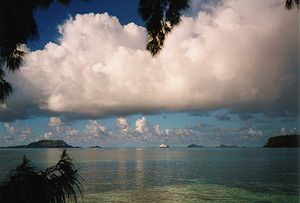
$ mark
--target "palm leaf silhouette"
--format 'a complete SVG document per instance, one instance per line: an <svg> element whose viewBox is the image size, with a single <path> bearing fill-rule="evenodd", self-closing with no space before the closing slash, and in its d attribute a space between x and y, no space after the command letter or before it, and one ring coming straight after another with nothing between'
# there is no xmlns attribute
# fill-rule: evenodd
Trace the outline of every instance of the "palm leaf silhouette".
<svg viewBox="0 0 300 203"><path fill-rule="evenodd" d="M5 78L5 74L4 70L0 68L0 103L3 103L6 98L12 93L12 88L10 84L10 83L7 82L4 78Z"/></svg>
<svg viewBox="0 0 300 203"><path fill-rule="evenodd" d="M10 84L5 80L5 69L10 72L13 72L19 69L22 64L25 52L19 49L22 44L26 44L30 40L37 40L39 37L39 33L37 25L34 16L34 11L40 7L46 9L52 4L54 0L2 0L0 2L0 68L2 75L0 72L0 102L3 103L6 98L12 93L12 88ZM58 0L58 2L64 5L68 5L70 2L70 0Z"/></svg>
<svg viewBox="0 0 300 203"><path fill-rule="evenodd" d="M9 172L7 182L0 187L0 202L10 202L14 203L18 202L33 203L64 203L68 200L72 199L77 203L77 192L82 196L82 192L81 185L82 178L79 176L78 171L69 155L64 150L61 155L60 159L57 164L44 170L39 171L34 165L28 158L24 156L21 164L14 169Z"/></svg>
<svg viewBox="0 0 300 203"><path fill-rule="evenodd" d="M182 11L183 11L189 8L189 0L139 0L139 6L138 11L144 22L147 30L148 36L148 42L146 47L154 56L162 49L166 35L170 32L172 28L180 22L180 18Z"/></svg>
<svg viewBox="0 0 300 203"><path fill-rule="evenodd" d="M285 7L289 10L293 8L298 8L299 10L299 0L286 0L285 5Z"/></svg>

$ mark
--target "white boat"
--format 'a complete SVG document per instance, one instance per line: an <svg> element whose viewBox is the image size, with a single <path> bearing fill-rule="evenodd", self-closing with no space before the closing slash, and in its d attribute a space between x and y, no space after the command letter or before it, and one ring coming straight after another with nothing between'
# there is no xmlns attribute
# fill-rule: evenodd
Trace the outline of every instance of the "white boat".
<svg viewBox="0 0 300 203"><path fill-rule="evenodd" d="M169 145L168 145L164 143L162 143L162 145L161 143L159 147L162 148L169 148Z"/></svg>

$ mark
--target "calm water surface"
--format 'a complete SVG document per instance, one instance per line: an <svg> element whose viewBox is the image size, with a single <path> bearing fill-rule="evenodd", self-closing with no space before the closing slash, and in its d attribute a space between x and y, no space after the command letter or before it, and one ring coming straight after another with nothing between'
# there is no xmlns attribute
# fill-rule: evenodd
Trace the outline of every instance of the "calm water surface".
<svg viewBox="0 0 300 203"><path fill-rule="evenodd" d="M84 179L84 202L299 202L299 149L235 148L231 149L215 148L171 148L167 149L151 148L119 148L117 149L68 149L68 152L76 162L81 175ZM16 166L21 160L23 153L27 156L39 167L44 167L56 163L62 150L58 149L0 149L0 182L4 179L8 170Z"/></svg>

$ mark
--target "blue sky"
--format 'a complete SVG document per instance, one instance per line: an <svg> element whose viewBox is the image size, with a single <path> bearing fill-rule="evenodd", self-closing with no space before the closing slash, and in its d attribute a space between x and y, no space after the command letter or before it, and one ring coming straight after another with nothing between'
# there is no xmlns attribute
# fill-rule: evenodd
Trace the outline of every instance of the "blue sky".
<svg viewBox="0 0 300 203"><path fill-rule="evenodd" d="M138 1L136 0L124 1L94 0L88 2L76 0L77 1L71 1L68 6L64 6L60 4L56 1L51 5L49 9L39 9L35 12L35 16L37 21L40 33L40 39L37 41L32 41L29 43L29 47L34 50L37 49L41 49L50 41L55 41L59 38L59 34L57 31L57 25L62 23L68 18L77 14L94 13L102 13L106 12L113 16L117 16L122 24L127 24L131 22L135 22L137 24L142 25L142 21L137 12L138 6Z"/></svg>
<svg viewBox="0 0 300 203"><path fill-rule="evenodd" d="M10 77L15 83L15 94L0 109L0 146L23 144L42 139L64 139L70 144L82 146L99 145L108 147L115 146L156 146L165 141L170 145L183 146L192 143L208 146L216 146L222 144L246 146L262 146L270 136L281 134L299 133L298 99L299 95L299 68L297 40L299 35L297 28L297 13L285 11L279 0L261 3L260 1L246 2L223 1L223 5L215 4L208 5L202 0L191 1L191 9L185 13L182 22L168 37L164 48L158 57L154 58L145 50L146 34L142 21L137 12L138 1L124 1L92 0L88 2L74 1L66 7L54 2L48 10L38 9L35 14L40 32L40 40L28 43L29 53L20 72ZM290 37L282 38L284 30L289 30Z"/></svg>

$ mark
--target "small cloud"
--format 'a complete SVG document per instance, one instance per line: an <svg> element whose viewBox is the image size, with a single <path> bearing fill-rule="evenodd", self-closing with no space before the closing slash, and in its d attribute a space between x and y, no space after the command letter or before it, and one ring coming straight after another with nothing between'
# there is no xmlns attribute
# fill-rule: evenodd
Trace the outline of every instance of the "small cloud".
<svg viewBox="0 0 300 203"><path fill-rule="evenodd" d="M63 124L63 123L59 117L50 117L50 119L48 125L49 127L53 127L62 126Z"/></svg>
<svg viewBox="0 0 300 203"><path fill-rule="evenodd" d="M45 132L42 137L42 138L46 139L50 139L52 137L53 133L51 132Z"/></svg>
<svg viewBox="0 0 300 203"><path fill-rule="evenodd" d="M286 132L286 128L283 127L280 129L280 133L285 134Z"/></svg>
<svg viewBox="0 0 300 203"><path fill-rule="evenodd" d="M108 129L100 123L99 123L95 120L91 120L86 126L85 134L86 134L93 137L99 137L103 135L107 135L108 131Z"/></svg>
<svg viewBox="0 0 300 203"><path fill-rule="evenodd" d="M65 131L67 138L72 138L78 135L78 130L74 128L68 127L66 131Z"/></svg>
<svg viewBox="0 0 300 203"><path fill-rule="evenodd" d="M155 131L156 134L160 136L162 133L159 125L155 125L154 127Z"/></svg>
<svg viewBox="0 0 300 203"><path fill-rule="evenodd" d="M137 119L135 123L136 128L135 129L136 132L143 133L147 131L148 131L148 129L147 122L145 117L140 118L142 119Z"/></svg>
<svg viewBox="0 0 300 203"><path fill-rule="evenodd" d="M4 125L6 129L7 133L11 135L16 133L16 128L12 125L8 124L10 123L5 123Z"/></svg>
<svg viewBox="0 0 300 203"><path fill-rule="evenodd" d="M56 132L57 133L61 133L65 131L65 127L66 127L65 125L59 117L50 117L49 120L48 124L49 130L50 131Z"/></svg>
<svg viewBox="0 0 300 203"><path fill-rule="evenodd" d="M4 139L5 140L9 141L9 144L18 144L29 139L32 134L32 128L25 126L20 125L17 123L12 124L10 123L4 123L4 126L6 130L7 134Z"/></svg>
<svg viewBox="0 0 300 203"><path fill-rule="evenodd" d="M261 130L257 130L252 128L250 128L244 131L245 135L243 135L247 138L258 138L263 136L263 132Z"/></svg>
<svg viewBox="0 0 300 203"><path fill-rule="evenodd" d="M117 119L116 122L117 127L124 133L127 133L128 132L130 127L129 124L125 118L121 117Z"/></svg>

